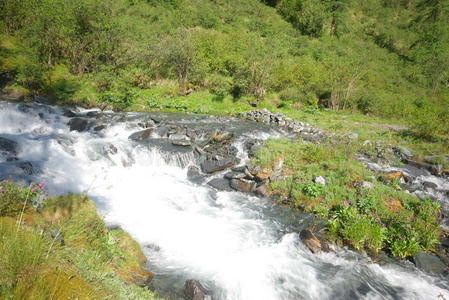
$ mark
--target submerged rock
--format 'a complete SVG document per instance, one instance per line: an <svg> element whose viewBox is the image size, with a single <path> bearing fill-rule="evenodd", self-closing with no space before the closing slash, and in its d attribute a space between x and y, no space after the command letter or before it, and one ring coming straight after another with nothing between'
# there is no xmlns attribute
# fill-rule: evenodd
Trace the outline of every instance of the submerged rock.
<svg viewBox="0 0 449 300"><path fill-rule="evenodd" d="M13 156L17 155L19 147L18 143L12 140L6 138L0 137L0 154L3 155L13 155Z"/></svg>
<svg viewBox="0 0 449 300"><path fill-rule="evenodd" d="M443 273L447 268L447 266L436 256L430 254L424 253L420 254L418 254L413 257L413 260L417 268L418 268L430 273Z"/></svg>
<svg viewBox="0 0 449 300"><path fill-rule="evenodd" d="M195 280L186 280L184 288L183 293L186 300L213 300L213 296L211 292L207 291L201 284L199 281Z"/></svg>
<svg viewBox="0 0 449 300"><path fill-rule="evenodd" d="M85 119L77 117L73 118L66 124L70 126L70 131L75 131L82 132L86 130L88 123L89 122Z"/></svg>

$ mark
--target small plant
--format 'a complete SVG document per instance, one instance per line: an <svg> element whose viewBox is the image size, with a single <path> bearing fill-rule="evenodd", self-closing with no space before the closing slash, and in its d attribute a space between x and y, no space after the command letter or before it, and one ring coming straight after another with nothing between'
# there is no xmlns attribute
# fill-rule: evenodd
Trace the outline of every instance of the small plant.
<svg viewBox="0 0 449 300"><path fill-rule="evenodd" d="M147 107L151 109L159 110L162 109L162 105L158 103L155 99L151 98L149 98L144 101Z"/></svg>
<svg viewBox="0 0 449 300"><path fill-rule="evenodd" d="M302 192L306 195L312 197L317 197L322 194L324 190L324 186L322 184L311 182L313 183L308 183L304 184L302 188Z"/></svg>

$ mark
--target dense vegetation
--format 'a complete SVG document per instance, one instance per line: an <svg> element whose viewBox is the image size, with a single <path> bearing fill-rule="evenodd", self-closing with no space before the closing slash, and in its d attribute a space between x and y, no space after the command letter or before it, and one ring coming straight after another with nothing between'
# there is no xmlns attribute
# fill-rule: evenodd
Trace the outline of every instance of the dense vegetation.
<svg viewBox="0 0 449 300"><path fill-rule="evenodd" d="M84 196L70 195L47 199L43 193L42 185L32 184L27 187L3 180L0 184L0 271L2 275L0 279L0 298L7 299L157 299L147 288L138 287L136 283L144 285L152 275L142 269L141 264L146 260L138 244L121 229L108 230L97 214L93 203Z"/></svg>
<svg viewBox="0 0 449 300"><path fill-rule="evenodd" d="M201 113L213 112L216 105L225 113L246 109L250 104L294 109L324 107L336 110L350 110L390 118L410 120L416 133L429 140L448 134L449 114L449 90L446 86L449 75L449 0L374 0L364 1L318 0L245 0L116 0L5 0L0 3L0 82L7 92L13 95L25 95L38 92L57 100L90 104L109 103L120 109L133 108L159 110L189 110ZM182 96L194 91L187 97Z"/></svg>
<svg viewBox="0 0 449 300"><path fill-rule="evenodd" d="M315 145L310 143L281 139L277 140L269 140L263 148L258 152L254 162L264 168L270 174L280 159L285 159L282 179L270 183L270 191L280 203L315 214L327 222L329 236L337 242L348 244L358 250L365 249L374 254L382 249L397 257L408 257L423 251L434 251L438 245L441 234L439 224L440 204L429 199L421 200L401 191L398 179L400 172L376 177L360 162L354 159L354 155L361 147L353 143L336 145L332 144ZM315 183L312 179L320 175L326 179L326 185ZM370 146L365 146L365 151L370 151Z"/></svg>

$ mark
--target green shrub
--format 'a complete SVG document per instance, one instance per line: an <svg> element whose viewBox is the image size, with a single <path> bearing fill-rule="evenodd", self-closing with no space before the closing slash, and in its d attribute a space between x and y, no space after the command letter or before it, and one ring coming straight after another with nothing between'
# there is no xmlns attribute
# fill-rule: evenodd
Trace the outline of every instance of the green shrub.
<svg viewBox="0 0 449 300"><path fill-rule="evenodd" d="M324 190L324 186L322 184L311 182L313 183L307 183L302 186L302 192L306 195L312 197L316 197L322 194Z"/></svg>

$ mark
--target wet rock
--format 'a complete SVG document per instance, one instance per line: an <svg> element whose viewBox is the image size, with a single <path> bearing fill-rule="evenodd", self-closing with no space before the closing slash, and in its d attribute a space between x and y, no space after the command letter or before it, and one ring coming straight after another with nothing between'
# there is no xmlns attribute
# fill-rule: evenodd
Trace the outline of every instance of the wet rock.
<svg viewBox="0 0 449 300"><path fill-rule="evenodd" d="M300 232L300 238L301 240L309 250L313 253L318 253L322 251L325 252L329 252L329 245L323 240L319 240L312 231L308 229L305 229Z"/></svg>
<svg viewBox="0 0 449 300"><path fill-rule="evenodd" d="M264 184L261 185L256 187L255 192L256 195L260 197L268 197L269 195L267 186Z"/></svg>
<svg viewBox="0 0 449 300"><path fill-rule="evenodd" d="M77 117L73 118L66 124L70 126L70 131L75 131L82 132L86 130L87 129L88 121L85 119Z"/></svg>
<svg viewBox="0 0 449 300"><path fill-rule="evenodd" d="M231 169L234 173L235 172L244 173L246 170L246 166L237 166L239 167L235 167Z"/></svg>
<svg viewBox="0 0 449 300"><path fill-rule="evenodd" d="M201 284L199 281L195 280L186 280L184 288L183 293L186 300L213 300L213 296L211 292L207 291Z"/></svg>
<svg viewBox="0 0 449 300"><path fill-rule="evenodd" d="M173 140L172 143L173 145L178 146L184 147L188 147L192 146L191 142L186 140Z"/></svg>
<svg viewBox="0 0 449 300"><path fill-rule="evenodd" d="M224 176L225 178L230 179L241 179L245 178L246 174L241 172L232 171L227 173Z"/></svg>
<svg viewBox="0 0 449 300"><path fill-rule="evenodd" d="M100 131L104 130L106 127L106 125L100 125L96 126L92 129L97 132Z"/></svg>
<svg viewBox="0 0 449 300"><path fill-rule="evenodd" d="M19 147L18 143L12 140L6 138L0 137L0 155L17 155Z"/></svg>
<svg viewBox="0 0 449 300"><path fill-rule="evenodd" d="M17 164L17 168L18 167L22 170L24 174L28 175L32 175L34 173L35 169L32 164L31 162L25 161L26 162L21 162Z"/></svg>
<svg viewBox="0 0 449 300"><path fill-rule="evenodd" d="M166 126L161 126L157 128L156 127L155 132L156 134L161 137L167 137L169 132L169 128Z"/></svg>
<svg viewBox="0 0 449 300"><path fill-rule="evenodd" d="M171 134L169 137L169 139L176 140L189 140L189 138L184 134Z"/></svg>
<svg viewBox="0 0 449 300"><path fill-rule="evenodd" d="M187 174L187 178L192 181L198 183L202 181L203 180L203 176L200 173L200 171L198 167L194 166L189 166L188 169Z"/></svg>
<svg viewBox="0 0 449 300"><path fill-rule="evenodd" d="M231 187L236 190L242 192L250 192L254 191L256 186L255 183L255 182L243 179L232 179L230 182Z"/></svg>
<svg viewBox="0 0 449 300"><path fill-rule="evenodd" d="M130 135L128 138L135 141L142 141L147 140L151 138L151 134L153 131L153 129L149 128L151 129L147 129L140 131L136 132Z"/></svg>
<svg viewBox="0 0 449 300"><path fill-rule="evenodd" d="M212 136L212 141L217 143L230 142L232 139L233 134L229 132L225 132L223 133L217 134Z"/></svg>
<svg viewBox="0 0 449 300"><path fill-rule="evenodd" d="M224 170L225 169L231 167L235 165L235 161L231 159L223 159L221 160L207 160L201 163L201 169L204 173L208 173L209 174Z"/></svg>
<svg viewBox="0 0 449 300"><path fill-rule="evenodd" d="M438 274L444 272L447 268L447 266L436 256L430 254L424 253L416 255L413 258L414 264L415 262L416 267L430 273L436 273Z"/></svg>
<svg viewBox="0 0 449 300"><path fill-rule="evenodd" d="M436 183L428 181L426 181L422 183L425 188L436 189L438 188L438 185Z"/></svg>
<svg viewBox="0 0 449 300"><path fill-rule="evenodd" d="M111 144L107 147L107 151L112 154L116 154L118 153L118 149L112 144Z"/></svg>
<svg viewBox="0 0 449 300"><path fill-rule="evenodd" d="M93 117L97 117L99 114L99 112L97 111L90 111L86 113L86 117L91 117L91 118Z"/></svg>
<svg viewBox="0 0 449 300"><path fill-rule="evenodd" d="M215 178L213 179L207 183L209 185L218 190L227 191L232 191L232 189L230 185L229 180L221 178Z"/></svg>
<svg viewBox="0 0 449 300"><path fill-rule="evenodd" d="M315 178L314 181L315 183L323 185L326 185L326 180L323 178L325 177L319 176Z"/></svg>
<svg viewBox="0 0 449 300"><path fill-rule="evenodd" d="M37 168L33 166L34 165L30 162L26 161L14 161L10 162L0 163L0 180L11 179L11 178L18 179L25 179L26 176L29 176L34 174L37 172Z"/></svg>
<svg viewBox="0 0 449 300"><path fill-rule="evenodd" d="M76 113L75 113L72 111L68 109L66 109L63 114L63 116L67 117L72 118L77 116Z"/></svg>

